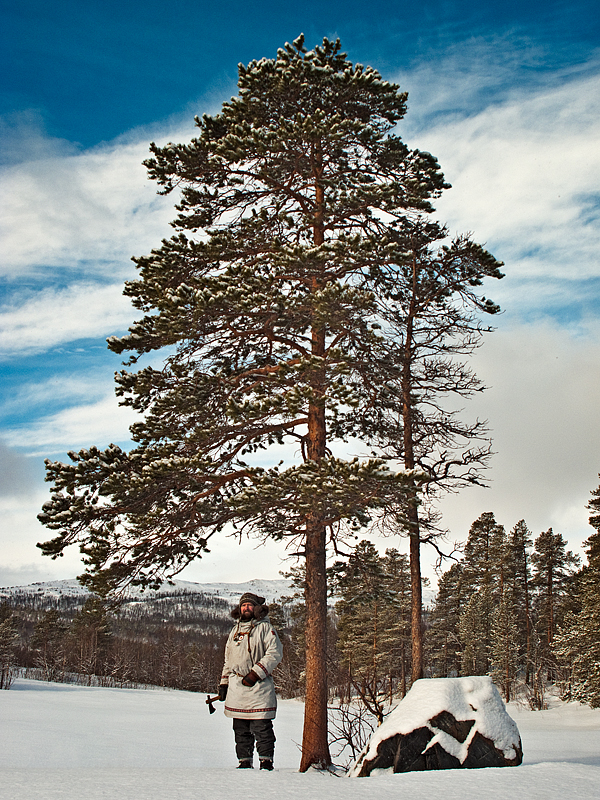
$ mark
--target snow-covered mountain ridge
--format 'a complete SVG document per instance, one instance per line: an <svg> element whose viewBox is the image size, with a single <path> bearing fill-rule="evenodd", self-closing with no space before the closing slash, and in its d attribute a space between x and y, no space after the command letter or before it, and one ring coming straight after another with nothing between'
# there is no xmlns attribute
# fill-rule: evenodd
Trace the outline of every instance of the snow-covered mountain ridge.
<svg viewBox="0 0 600 800"><path fill-rule="evenodd" d="M145 590L130 589L127 593L127 598L131 600L140 599L149 599L176 594L199 594L225 600L234 604L244 592L250 592L266 598L267 602L278 599L291 593L290 581L282 579L269 580L257 579L241 583L199 583L175 579L170 583L165 583L157 590ZM89 592L75 579L34 583L27 585L7 587L0 587L0 598L23 597L56 599L63 598L84 598Z"/></svg>
<svg viewBox="0 0 600 800"><path fill-rule="evenodd" d="M265 597L267 602L272 602L286 596L292 595L294 591L289 581L282 579L255 579L240 583L228 583L222 582L200 583L175 579L170 583L166 582L157 590L128 589L126 597L129 602L142 602L175 595L201 595L209 599L222 600L234 605L244 592L250 592ZM5 587L0 587L0 599L18 599L22 602L32 599L39 607L41 600L55 601L66 599L76 603L79 598L82 604L89 592L74 578L63 580L31 583L33 584ZM435 600L435 591L426 587L423 591L423 605L431 609Z"/></svg>

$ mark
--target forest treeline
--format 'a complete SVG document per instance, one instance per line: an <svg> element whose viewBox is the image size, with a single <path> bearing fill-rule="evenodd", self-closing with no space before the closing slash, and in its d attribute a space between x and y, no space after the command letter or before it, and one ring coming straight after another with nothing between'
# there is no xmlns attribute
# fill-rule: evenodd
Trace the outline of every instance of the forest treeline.
<svg viewBox="0 0 600 800"><path fill-rule="evenodd" d="M558 687L563 697L600 706L600 489L593 493L590 521L595 531L584 544L588 563L582 567L561 534L549 529L535 537L522 519L509 532L488 511L473 522L460 559L453 562L440 577L436 601L424 616L426 676L491 675L507 701L520 695L533 708L544 709L549 685ZM75 598L41 599L15 593L0 609L0 688L7 688L17 671L39 679L116 686L153 685L213 693L219 683L224 644L231 625L228 601L208 595L176 591L116 607L92 594L83 603ZM394 698L403 697L410 685L411 663L410 569L407 556L390 547L382 556L370 541L360 541L346 559L329 567L331 602L328 624L328 673L331 697L342 703L359 698L368 713L381 722ZM275 674L278 691L284 697L302 696L304 684L304 633L303 574L299 568L287 574L293 588L291 595L271 604L271 617L284 642L285 658Z"/></svg>

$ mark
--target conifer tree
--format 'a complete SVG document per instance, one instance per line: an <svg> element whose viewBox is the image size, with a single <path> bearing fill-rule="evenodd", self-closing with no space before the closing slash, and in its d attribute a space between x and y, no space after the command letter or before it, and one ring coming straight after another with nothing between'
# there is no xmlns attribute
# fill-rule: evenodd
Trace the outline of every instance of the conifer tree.
<svg viewBox="0 0 600 800"><path fill-rule="evenodd" d="M409 474L417 468L427 475L426 492L420 493L416 484L409 485L409 499L403 523L409 538L412 597L411 622L412 650L412 681L423 677L423 641L420 551L422 542L433 544L440 532L437 526L438 516L432 503L444 491L454 491L470 484L479 484L490 453L485 424L478 420L470 424L463 421L445 406L448 396L466 398L485 388L466 364L457 361L457 357L469 355L480 345L482 334L492 329L481 324L478 313L495 314L500 308L490 300L475 293L485 277L502 278L500 263L467 236L459 236L449 245L438 245L447 235L447 229L420 216L406 222L397 232L396 246L405 253L401 266L391 274L381 269L380 288L387 302L384 315L388 327L395 332L394 348L390 348L386 393L376 408L374 426L385 445L387 454L402 461Z"/></svg>
<svg viewBox="0 0 600 800"><path fill-rule="evenodd" d="M580 607L568 611L554 642L555 652L560 661L569 668L570 676L567 697L589 703L593 708L600 708L600 502L600 488L593 491L588 508L591 512L589 521L596 531L583 543L586 553L588 562L577 576L577 602Z"/></svg>
<svg viewBox="0 0 600 800"><path fill-rule="evenodd" d="M381 638L382 634L381 619L383 607L393 599L385 582L382 561L376 548L370 541L363 540L356 546L346 562L337 562L329 571L330 590L341 597L335 606L338 617L338 645L342 658L342 665L347 669L350 682L358 689L366 700L376 704L379 691L380 664L382 655Z"/></svg>
<svg viewBox="0 0 600 800"><path fill-rule="evenodd" d="M409 559L393 547L385 550L383 565L386 584L392 597L392 602L385 605L382 615L383 632L380 639L386 655L382 666L388 675L389 685L389 697L391 703L395 690L401 698L406 695L411 669L412 644L411 637L412 593ZM397 689L395 682L399 682Z"/></svg>
<svg viewBox="0 0 600 800"><path fill-rule="evenodd" d="M44 679L49 681L56 680L65 671L67 656L67 649L66 634L69 626L62 620L58 610L53 609L46 611L36 625L32 639L32 645L37 651L35 664L43 670Z"/></svg>
<svg viewBox="0 0 600 800"><path fill-rule="evenodd" d="M485 512L472 524L465 547L463 566L463 590L467 599L466 605L459 622L459 635L463 643L462 669L470 674L487 674L491 666L494 614L503 594L506 557L506 534L503 526L498 524L492 512Z"/></svg>
<svg viewBox="0 0 600 800"><path fill-rule="evenodd" d="M431 616L430 625L427 636L429 656L434 676L439 677L449 677L461 675L462 655L463 648L459 632L459 623L466 601L462 561L453 564L439 579L435 603Z"/></svg>
<svg viewBox="0 0 600 800"><path fill-rule="evenodd" d="M506 539L504 527L497 523L492 512L485 512L471 525L464 550L463 573L463 584L467 593L471 594L480 589L488 589L492 594L500 584L501 565L503 561Z"/></svg>
<svg viewBox="0 0 600 800"><path fill-rule="evenodd" d="M567 543L560 533L555 533L550 529L540 534L535 541L535 548L531 558L533 569L532 585L537 589L536 598L536 634L538 639L537 656L537 669L544 668L549 680L553 680L555 673L555 659L553 649L555 632L562 621L561 601L568 590L569 584L579 560L572 552L566 550Z"/></svg>
<svg viewBox="0 0 600 800"><path fill-rule="evenodd" d="M92 675L101 673L112 638L111 626L106 602L100 597L91 595L86 600L81 610L75 616L70 627L70 632L76 651L77 671L82 674Z"/></svg>
<svg viewBox="0 0 600 800"><path fill-rule="evenodd" d="M519 664L518 629L512 596L508 591L504 591L497 606L492 613L491 669L490 673L495 682L501 687L505 700L508 704L512 697L512 691L517 674Z"/></svg>
<svg viewBox="0 0 600 800"><path fill-rule="evenodd" d="M519 653L518 662L525 672L525 683L529 684L530 673L532 628L530 550L533 543L532 536L524 520L520 520L510 532L508 544L510 555L511 585L511 600L515 615Z"/></svg>
<svg viewBox="0 0 600 800"><path fill-rule="evenodd" d="M329 569L331 591L340 598L336 604L338 619L338 646L343 666L347 671L349 682L370 712L377 718L379 723L383 721L385 703L393 697L396 680L400 680L400 694L406 693L406 665L410 608L410 586L406 556L393 549L387 550L384 557L380 556L375 546L364 539L354 549L346 562L338 562Z"/></svg>
<svg viewBox="0 0 600 800"><path fill-rule="evenodd" d="M176 234L149 256L135 259L141 276L124 290L143 316L124 337L108 340L114 353L130 353L129 368L150 352L165 355L164 365L121 371L116 378L118 395L144 417L132 427L133 449L127 453L115 445L69 453L72 464L47 463L47 478L55 487L39 519L58 535L40 547L53 558L75 542L85 555L87 587L99 593L127 583L151 587L202 555L214 534L234 525L238 535L247 533L295 542L306 563L306 697L301 769L328 764L326 655L327 651L326 544L385 515L411 534L414 571L418 566L419 529L416 514L420 479L437 480L434 464L440 462L440 479L458 459L435 458L425 476L419 454L428 441L439 455L454 435L442 416L426 428L419 428L416 398L427 396L427 363L438 391L475 385L465 372L435 358L441 343L465 353L479 329L464 307L494 312L497 306L474 295L484 275L501 277L494 257L463 236L432 253L431 248L446 232L423 221L446 184L433 156L407 147L393 131L406 112L406 95L369 67L350 63L337 40L307 51L302 36L270 58L239 66L238 95L224 104L220 114L197 118L198 136L188 144L151 145L148 172L164 193L179 192ZM417 345L415 310L426 306L429 331L418 375L408 362ZM331 445L351 439L367 444L375 456L349 460L333 455ZM413 293L406 316L406 284L415 285L416 263L433 288L423 302ZM386 469L407 429L412 448L402 450L409 476ZM266 468L262 450L286 445L280 465ZM420 583L413 579L414 602L420 607Z"/></svg>
<svg viewBox="0 0 600 800"><path fill-rule="evenodd" d="M484 589L472 594L466 604L460 616L458 626L458 634L462 642L461 665L461 671L463 675L484 675L488 673L490 667L492 639L492 625L491 620L494 609L490 592Z"/></svg>

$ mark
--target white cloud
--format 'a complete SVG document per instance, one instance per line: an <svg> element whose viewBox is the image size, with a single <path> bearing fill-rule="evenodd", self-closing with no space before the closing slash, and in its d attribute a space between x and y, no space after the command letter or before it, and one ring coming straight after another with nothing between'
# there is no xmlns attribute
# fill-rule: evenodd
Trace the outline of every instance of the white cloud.
<svg viewBox="0 0 600 800"><path fill-rule="evenodd" d="M39 382L27 382L16 388L14 392L7 396L0 405L0 413L6 416L25 409L31 412L42 407L48 410L54 403L69 404L80 403L84 401L90 402L106 395L107 387L112 386L112 373L109 378L104 374L92 373L68 374L60 373Z"/></svg>
<svg viewBox="0 0 600 800"><path fill-rule="evenodd" d="M536 535L552 526L565 536L575 549L592 533L587 521L589 512L585 508L592 490L597 488L600 469L600 430L597 424L597 399L600 394L600 327L596 325L586 338L572 334L555 324L546 322L512 327L491 334L473 359L474 370L490 389L467 404L465 415L487 419L491 428L495 453L488 474L490 489L470 488L443 501L444 523L450 530L452 539L465 539L471 523L484 511L493 511L498 521L510 528L523 517Z"/></svg>
<svg viewBox="0 0 600 800"><path fill-rule="evenodd" d="M600 197L600 150L596 144L600 122L600 75L597 69L590 74L586 72L556 86L512 91L509 97L470 116L467 108L449 118L425 118L423 128L413 131L411 144L436 154L447 178L454 185L437 203L439 217L448 223L452 231L474 231L476 241L486 241L496 256L507 262L507 269L512 275L534 279L542 284L549 279L568 280L597 277L599 273L597 254L600 241L598 228Z"/></svg>
<svg viewBox="0 0 600 800"><path fill-rule="evenodd" d="M67 140L49 136L45 129L45 125L43 116L38 109L24 109L0 116L0 163L9 164L55 157L61 157L77 154L77 146Z"/></svg>
<svg viewBox="0 0 600 800"><path fill-rule="evenodd" d="M21 585L37 581L72 578L83 571L78 550L72 547L68 548L64 557L54 560L42 555L36 544L41 541L46 541L53 537L55 533L43 527L37 520L37 515L49 496L47 491L39 491L30 499L0 499L0 506L2 562L0 566L0 586Z"/></svg>
<svg viewBox="0 0 600 800"><path fill-rule="evenodd" d="M27 275L43 276L48 267L71 268L83 273L122 275L131 271L129 260L132 255L144 255L151 247L159 245L162 237L170 235L169 221L173 218L173 196L157 196L155 183L148 180L142 161L149 156L147 140L101 146L75 155L46 157L5 168L0 174L0 193L5 199L0 226L0 250L2 254L2 274L12 278ZM187 129L182 137L190 138Z"/></svg>
<svg viewBox="0 0 600 800"><path fill-rule="evenodd" d="M107 336L111 333L124 330L134 319L132 307L128 298L123 297L123 284L102 285L91 283L75 283L63 289L47 288L35 293L18 294L12 298L10 304L0 309L0 357L16 354L24 355L47 350L78 339Z"/></svg>
<svg viewBox="0 0 600 800"><path fill-rule="evenodd" d="M103 447L112 442L124 442L129 440L129 426L140 417L131 409L119 406L117 398L112 394L92 404L71 407L45 417L7 429L3 436L9 445L28 450L30 455L43 455L88 447L92 444Z"/></svg>

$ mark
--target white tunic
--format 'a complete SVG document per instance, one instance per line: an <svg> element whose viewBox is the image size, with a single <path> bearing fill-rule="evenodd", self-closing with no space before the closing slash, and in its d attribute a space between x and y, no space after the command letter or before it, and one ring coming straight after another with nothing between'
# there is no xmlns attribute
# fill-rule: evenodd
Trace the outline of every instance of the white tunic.
<svg viewBox="0 0 600 800"><path fill-rule="evenodd" d="M224 712L227 717L246 719L274 719L276 712L277 701L272 673L282 659L283 649L278 635L268 618L260 620L239 621L231 631L226 645L224 666L221 680L222 684L228 684L228 689ZM241 679L252 670L260 677L253 687L244 686Z"/></svg>

